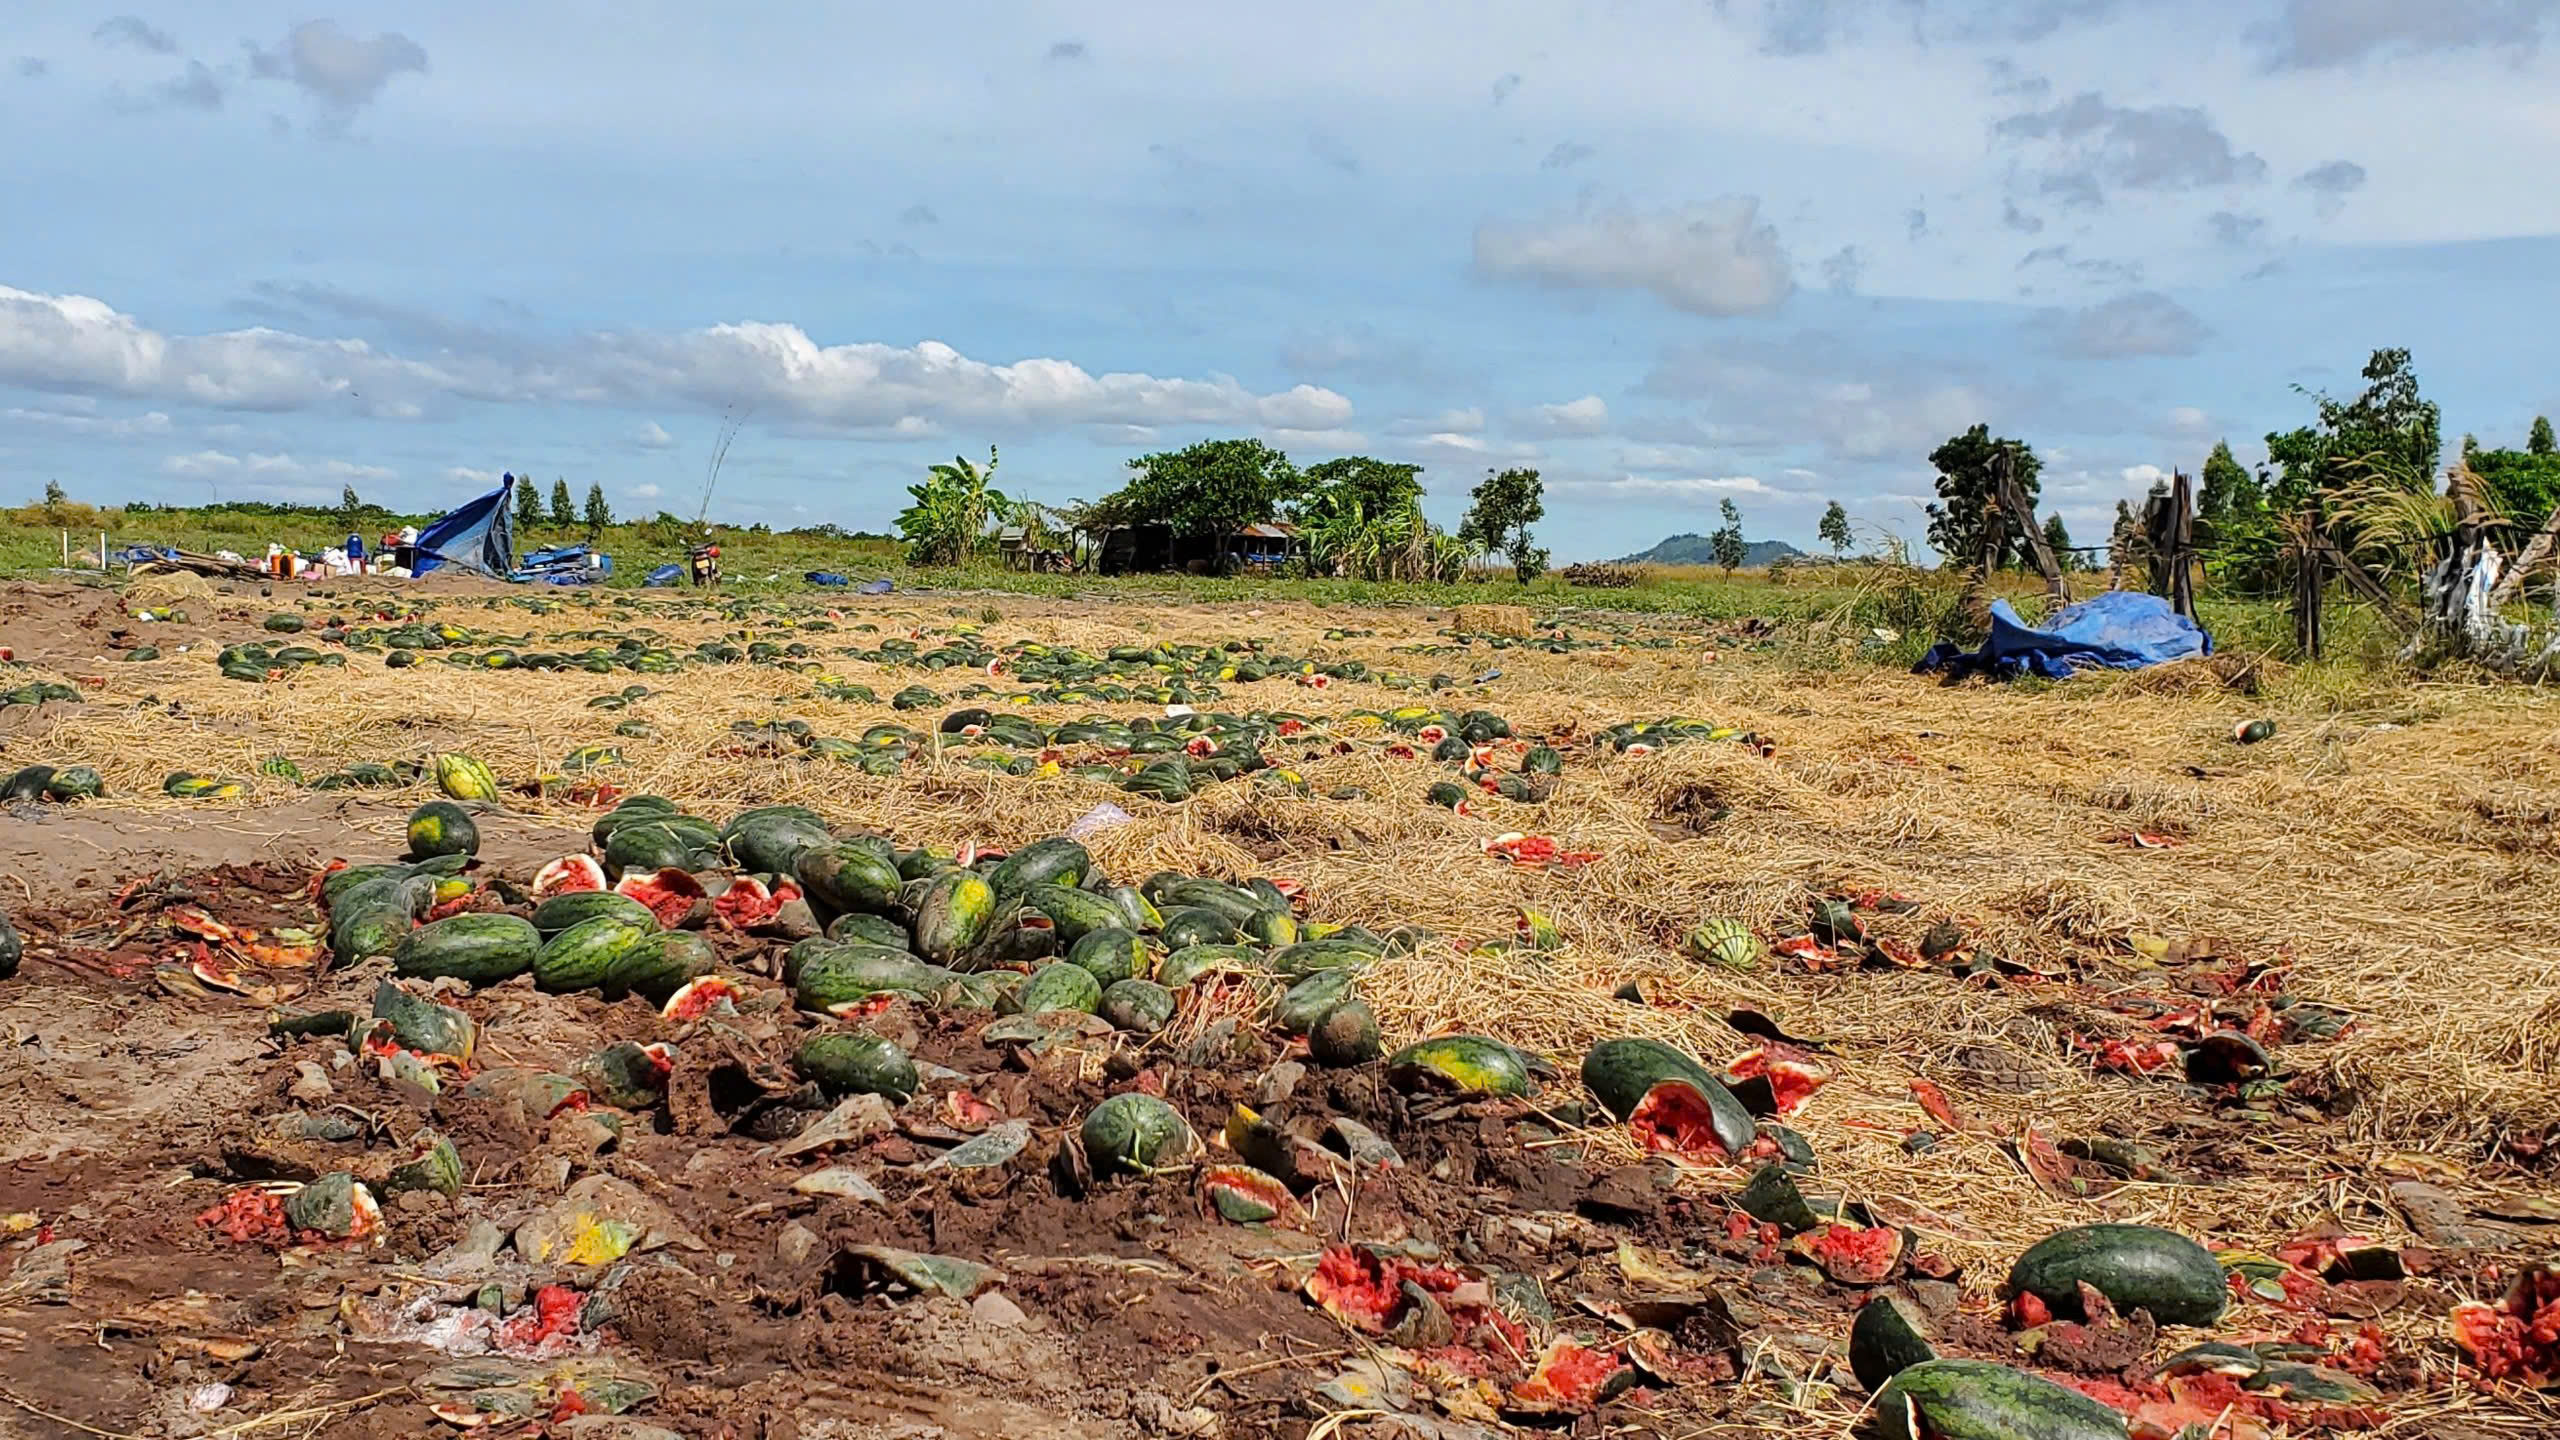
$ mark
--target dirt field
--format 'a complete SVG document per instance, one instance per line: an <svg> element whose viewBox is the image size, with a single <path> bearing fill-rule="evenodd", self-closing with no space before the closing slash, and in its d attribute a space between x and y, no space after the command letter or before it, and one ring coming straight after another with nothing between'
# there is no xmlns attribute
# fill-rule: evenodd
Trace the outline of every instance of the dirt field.
<svg viewBox="0 0 2560 1440"><path fill-rule="evenodd" d="M410 592L102 591L17 585L0 592L1 689L56 680L79 697L0 709L0 768L94 766L103 799L14 804L0 820L0 898L27 950L0 992L0 1436L378 1436L477 1433L745 1437L1716 1435L1841 1434L1867 1403L1841 1357L1852 1314L1872 1290L1733 1208L1760 1163L1640 1144L1574 1078L1590 1045L1623 1034L1671 1040L1719 1071L1783 1033L1828 1080L1784 1120L1815 1156L1802 1186L1909 1238L1885 1285L1932 1317L1942 1350L2061 1374L2151 1424L2237 1436L2344 1430L2450 1437L2560 1433L2560 1410L2517 1381L2487 1379L2450 1337L2449 1316L2552 1257L2560 1134L2560 703L2530 691L2413 688L2314 714L2234 690L2232 666L2014 690L1791 666L1748 631L1574 617L1570 648L1459 646L1442 611L1177 608L909 594L718 611L695 602L435 592L425 619L511 640L455 648L569 652L643 629L681 656L702 640L807 644L809 668L687 660L669 673L410 668L319 638L322 619L402 610ZM432 783L322 791L260 768L284 756L308 779L458 751L541 788L481 817L480 892L587 846L599 782L712 817L788 802L908 846L1009 848L1059 833L1104 801L1132 817L1088 841L1098 864L1128 884L1157 871L1294 880L1305 919L1436 936L1360 979L1392 1048L1447 1031L1496 1036L1555 1065L1535 1100L1450 1100L1392 1082L1378 1064L1327 1068L1243 1011L1186 1017L1158 1040L1075 1032L1014 1044L982 1012L899 1004L869 1018L926 1072L917 1100L829 1151L759 1127L760 1102L809 1025L775 980L785 939L710 927L745 996L709 1022L513 982L444 996L478 1021L480 1074L568 1072L613 1041L674 1044L664 1099L573 1116L453 1075L433 1094L325 1037L269 1038L270 1014L366 1008L388 963L257 962L229 989L189 980L196 909L235 932L319 927L311 882L328 861L388 862ZM1297 660L1366 662L1367 676L1226 681L1198 708L1309 716L1266 752L1302 784L1253 773L1170 804L1064 773L1005 774L931 746L883 776L737 726L788 720L845 740L976 702L1042 721L1163 713L1153 699L1006 707L1010 674L874 664L838 652L958 633L993 647L1256 643ZM1394 1146L1399 1166L1348 1165L1269 1224L1232 1224L1204 1205L1195 1167L1082 1183L1075 1127L1101 1100L1137 1088L1173 1102L1215 1163L1239 1102L1310 1138L1349 1118ZM2038 1326L1998 1294L2012 1260L2050 1232L2101 1220L2177 1229L2239 1266L2233 1307L2212 1331L2153 1332L2147 1316ZM380 1244L236 1241L202 1218L248 1186L347 1171L376 1184L428 1128L454 1143L468 1183L384 1200ZM1564 758L1546 798L1431 805L1432 746L1344 716L1414 703L1493 711ZM1352 1246L1388 1247L1459 1329L1379 1335L1307 1298L1308 1277ZM2204 1340L2277 1343L2357 1385L2334 1404L2157 1374L2160 1360ZM1544 1401L1526 1372L1561 1339L1611 1357L1608 1393ZM346 656L242 683L215 672L216 650L256 639ZM577 1227L614 1219L629 1252L581 1265L529 1255L527 1232ZM1774 950L1743 969L1690 959L1682 940L1709 917L1733 917ZM1598 739L1613 725L1673 715L1742 732L1624 753ZM879 1246L993 1267L947 1294L921 1293ZM935 1163L956 1142L1021 1120L1028 1143L985 1169ZM1568 864L1510 864L1486 845L1508 834L1551 839ZM164 796L175 770L241 782L236 799ZM848 1166L869 1194L812 1193L805 1176ZM624 765L562 775L564 756L612 744ZM637 680L656 692L619 709L588 704ZM308 634L260 629L280 607L310 616Z"/></svg>

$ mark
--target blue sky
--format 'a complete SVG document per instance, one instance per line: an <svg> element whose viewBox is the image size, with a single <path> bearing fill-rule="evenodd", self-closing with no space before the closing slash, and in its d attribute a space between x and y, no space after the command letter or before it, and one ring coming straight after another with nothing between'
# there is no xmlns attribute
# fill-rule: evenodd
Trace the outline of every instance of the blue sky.
<svg viewBox="0 0 2560 1440"><path fill-rule="evenodd" d="M1545 0L1541 3L1038 4L708 6L636 0L285 7L234 0L134 9L14 0L0 60L0 500L56 480L84 500L365 496L432 509L505 468L602 484L622 512L694 511L724 413L745 416L712 508L719 518L884 528L926 462L1001 446L1001 486L1054 500L1103 493L1133 455L1211 435L1260 434L1303 462L1362 452L1424 463L1433 513L1452 522L1488 466L1535 464L1549 481L1544 540L1561 560L1625 554L1740 503L1750 533L1808 544L1824 502L1916 540L1935 442L1979 420L2039 447L2049 498L2083 541L2101 539L2114 503L2227 436L2245 460L2310 409L2293 386L2347 390L2371 348L2409 346L2450 431L2515 445L2560 386L2560 0Z"/></svg>

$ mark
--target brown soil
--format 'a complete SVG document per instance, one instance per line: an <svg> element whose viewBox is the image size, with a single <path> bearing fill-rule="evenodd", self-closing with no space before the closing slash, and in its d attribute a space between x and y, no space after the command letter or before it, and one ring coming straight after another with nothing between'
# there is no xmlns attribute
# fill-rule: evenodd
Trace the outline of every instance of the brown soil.
<svg viewBox="0 0 2560 1440"><path fill-rule="evenodd" d="M1461 1103L1398 1092L1375 1066L1330 1071L1249 1025L1227 1047L1090 1038L1039 1052L985 1037L988 1015L895 1008L861 1021L908 1046L927 1079L889 1127L822 1154L783 1155L810 1116L787 1062L810 1025L772 982L781 944L723 933L714 941L749 994L738 1015L679 1025L641 1001L538 994L526 980L442 996L478 1021L482 1076L566 1071L618 1040L675 1046L669 1098L620 1115L537 1113L522 1096L400 1084L332 1038L271 1039L271 1011L364 1010L388 965L251 967L239 995L190 981L180 905L260 933L317 924L308 882L330 858L388 859L422 791L319 793L263 784L240 806L190 806L127 783L105 804L21 806L0 817L0 901L28 943L0 1006L0 1437L459 1434L430 1411L421 1382L456 1362L418 1322L460 1323L482 1302L523 1323L561 1285L595 1354L646 1371L658 1392L625 1426L550 1414L478 1435L757 1437L1469 1437L1525 1430L1639 1436L1836 1434L1862 1402L1841 1350L1863 1287L1831 1280L1732 1206L1751 1166L1673 1164L1588 1112L1570 1067L1592 1037L1642 1029L1724 1062L1744 1050L1742 1006L1832 1043L1833 1084L1798 1121L1822 1159L1805 1192L1913 1233L1902 1271L1949 1351L2131 1384L2196 1333L2160 1334L2141 1316L2021 1338L1995 1293L2008 1256L2063 1223L2139 1218L2266 1252L2330 1214L2400 1244L2404 1188L2437 1181L2460 1192L2402 1280L2300 1285L2238 1306L2212 1339L2313 1337L2402 1400L2461 1395L2494 1436L2526 1434L2550 1414L2515 1389L2481 1393L2442 1339L2442 1314L2547 1251L2548 1141L2489 1106L2544 1079L2465 1068L2416 1097L2378 1086L2370 1057L2407 1024L2376 1002L2347 1037L2285 1042L2286 1093L2257 1099L2109 1068L2063 1040L2140 1042L2174 1006L2219 1006L2232 1026L2284 991L2284 969L2195 950L2122 966L2134 935L2204 936L2241 917L2220 876L2088 841L2080 801L2164 834L2184 823L2166 783L2051 779L2066 737L1998 738L1993 701L1911 686L1883 699L1964 707L1986 790L2005 746L2031 771L1970 808L1923 809L1903 736L1841 732L1779 760L1703 744L1603 773L1577 748L1559 804L1492 814L1612 852L1579 876L1502 868L1451 815L1414 804L1426 762L1310 754L1375 798L1264 804L1241 785L1145 816L1097 848L1129 879L1166 863L1305 879L1312 914L1482 938L1534 904L1568 929L1564 955L1472 950L1376 977L1391 1035L1473 1028L1539 1045L1566 1071L1535 1102ZM0 641L52 676L106 676L88 703L0 714L0 754L143 768L99 737L222 738L232 767L280 746L330 763L409 756L483 735L524 774L599 733L583 698L626 677L438 674L406 713L392 672L350 674L371 708L341 725L330 675L250 687L111 658L126 611L108 591L0 588ZM719 748L727 723L801 704L802 679L704 668L667 678L639 780L706 814L785 797L938 844L1055 832L1095 798L943 766L885 783L736 760ZM1228 1224L1203 1205L1196 1168L1089 1184L1074 1165L1076 1126L1103 1098L1158 1090L1212 1145L1241 1101L1306 1141L1349 1118L1395 1146L1402 1168L1326 1175L1270 1226ZM1963 893L1970 927L2013 968L1966 979L1874 965L1717 975L1678 957L1682 932L1710 906L1784 935L1813 888L1930 887L1930 914L1863 912L1875 929L1912 942ZM428 1127L452 1141L467 1182L459 1195L387 1198L379 1247L235 1243L198 1218L246 1185L347 1171L378 1186ZM1521 1340L1402 1346L1351 1329L1303 1293L1319 1256L1348 1241L1487 1287ZM1694 682L1639 652L1637 673L1510 651L1503 664L1553 682L1513 718L1559 739L1665 705L1651 687ZM1505 1399L1551 1334L1649 1357L1638 1387L1542 1416ZM614 1262L577 1266L490 1248L575 1192L641 1225L641 1248ZM483 818L480 876L524 884L540 861L585 846L589 813L535 800ZM881 1245L988 1265L998 1277L975 1300L907 1293L857 1252ZM956 1139L957 1091L1033 1134L1013 1160L983 1171L927 1168ZM191 610L189 645L244 640L282 601L245 586ZM2050 823L2072 844L2043 880L1962 878ZM1809 735L1828 722L1774 681L1750 721ZM2340 975L2334 916L2301 918L2304 974ZM835 1165L858 1169L880 1201L800 1193L792 1182ZM1372 1404L1334 1380L1372 1357L1412 1393ZM2011 1147L2025 1136L2136 1157L2142 1174ZM1747 849L1770 833L1833 858L1762 873ZM2459 1097L2476 1125L2457 1146L2407 1133ZM1903 1087L1920 1074L1945 1081L1960 1123L1925 1118ZM1117 616L1058 603L1041 616L1091 642ZM1345 708L1390 702L1288 691L1248 702ZM177 727L144 712L156 683L188 701ZM1408 615L1370 653L1428 630ZM880 710L820 714L851 734ZM865 673L884 695L913 676ZM2386 888L2337 882L2372 906Z"/></svg>

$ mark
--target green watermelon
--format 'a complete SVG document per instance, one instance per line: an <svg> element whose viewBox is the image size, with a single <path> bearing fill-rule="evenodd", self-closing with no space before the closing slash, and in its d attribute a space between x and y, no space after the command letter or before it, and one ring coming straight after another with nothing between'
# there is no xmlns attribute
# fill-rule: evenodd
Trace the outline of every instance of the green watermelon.
<svg viewBox="0 0 2560 1440"><path fill-rule="evenodd" d="M1091 971L1071 963L1055 962L1039 968L1024 982L1003 997L997 1008L1008 1013L1037 1014L1063 1010L1092 1014L1098 1009L1102 986Z"/></svg>
<svg viewBox="0 0 2560 1440"><path fill-rule="evenodd" d="M547 993L560 994L602 987L610 962L657 931L654 922L642 922L616 915L600 915L572 926L548 938L530 966L536 988Z"/></svg>
<svg viewBox="0 0 2560 1440"><path fill-rule="evenodd" d="M1079 1132L1091 1173L1102 1178L1124 1171L1135 1173L1180 1161L1197 1145L1196 1136L1178 1111L1158 1097L1129 1092L1106 1099L1088 1115Z"/></svg>
<svg viewBox="0 0 2560 1440"><path fill-rule="evenodd" d="M1090 931L1072 945L1067 956L1068 962L1091 972L1100 984L1107 985L1129 978L1144 978L1151 969L1151 959L1143 938L1129 931L1115 927L1105 927Z"/></svg>
<svg viewBox="0 0 2560 1440"><path fill-rule="evenodd" d="M996 894L984 878L971 871L954 869L921 883L926 887L914 910L913 934L917 953L930 962L947 965L979 946L993 927L996 907Z"/></svg>
<svg viewBox="0 0 2560 1440"><path fill-rule="evenodd" d="M2033 1374L1989 1362L1935 1358L1909 1366L1892 1376L1876 1395L1866 1433L1878 1440L2125 1440L2129 1427L2123 1415L2079 1392Z"/></svg>
<svg viewBox="0 0 2560 1440"><path fill-rule="evenodd" d="M1439 1089L1467 1095L1509 1097L1527 1095L1535 1088L1527 1058L1512 1046L1486 1037L1470 1035L1447 1035L1415 1042L1387 1059L1389 1081L1401 1090Z"/></svg>
<svg viewBox="0 0 2560 1440"><path fill-rule="evenodd" d="M2203 1327L2216 1323L2226 1307L2229 1295L2224 1269L2202 1245L2181 1234L2156 1227L2121 1224L2092 1224L2059 1231L2028 1250L2014 1265L2007 1280L2010 1292L2036 1295L2058 1314L2079 1314L2078 1286L2085 1282L2123 1311L2146 1309L2159 1323Z"/></svg>
<svg viewBox="0 0 2560 1440"><path fill-rule="evenodd" d="M877 1094L903 1104L919 1086L918 1069L902 1048L884 1037L865 1032L837 1031L816 1033L803 1042L794 1056L793 1067L803 1078L817 1084L831 1096L854 1094Z"/></svg>
<svg viewBox="0 0 2560 1440"><path fill-rule="evenodd" d="M453 855L475 856L481 839L475 823L462 807L450 801L438 800L419 806L409 817L406 830L410 855L420 858Z"/></svg>
<svg viewBox="0 0 2560 1440"><path fill-rule="evenodd" d="M555 935L581 923L601 917L612 917L654 927L656 922L653 914L637 900L610 890L566 891L541 901L532 912L531 921L544 936Z"/></svg>
<svg viewBox="0 0 2560 1440"><path fill-rule="evenodd" d="M395 973L405 977L453 977L478 986L496 984L530 969L541 947L540 934L529 921L511 915L466 913L428 924L403 937L393 955Z"/></svg>
<svg viewBox="0 0 2560 1440"><path fill-rule="evenodd" d="M617 1000L628 994L639 994L652 1003L663 1005L692 979L709 974L717 965L718 956L710 941L699 932L678 930L649 933L608 960L600 986L607 1000Z"/></svg>

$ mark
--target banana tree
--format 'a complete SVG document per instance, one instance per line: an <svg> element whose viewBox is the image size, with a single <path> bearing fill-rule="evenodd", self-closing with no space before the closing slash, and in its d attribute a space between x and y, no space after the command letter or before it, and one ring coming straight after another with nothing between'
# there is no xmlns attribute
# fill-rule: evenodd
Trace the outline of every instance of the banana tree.
<svg viewBox="0 0 2560 1440"><path fill-rule="evenodd" d="M925 482L907 487L914 503L899 515L896 522L907 547L907 562L920 566L948 566L966 563L986 541L992 518L1008 513L1014 502L988 484L998 465L997 451L991 446L988 464L982 468L957 455L952 463L932 465Z"/></svg>

